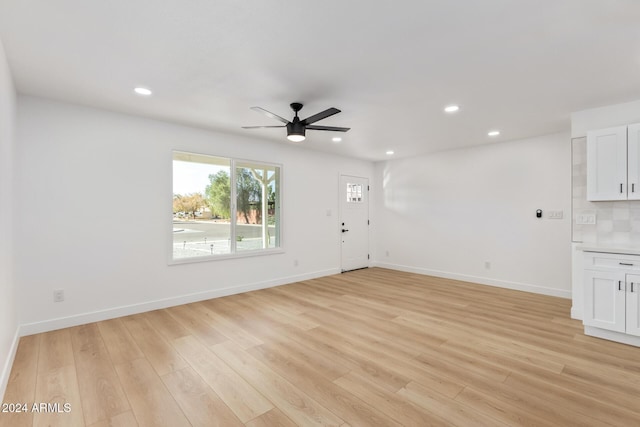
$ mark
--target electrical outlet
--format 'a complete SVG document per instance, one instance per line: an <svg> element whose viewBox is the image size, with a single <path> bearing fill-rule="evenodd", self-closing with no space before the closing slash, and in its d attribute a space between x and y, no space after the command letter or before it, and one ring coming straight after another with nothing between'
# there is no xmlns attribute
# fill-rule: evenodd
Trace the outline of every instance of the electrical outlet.
<svg viewBox="0 0 640 427"><path fill-rule="evenodd" d="M576 216L576 224L579 225L592 225L596 224L596 214L594 213L588 213L586 214L580 214Z"/></svg>
<svg viewBox="0 0 640 427"><path fill-rule="evenodd" d="M295 258L294 262L293 262L295 267L297 267L299 264L298 260L296 259Z"/></svg>
<svg viewBox="0 0 640 427"><path fill-rule="evenodd" d="M491 262L489 261L485 261L484 264L485 269L490 270L491 268Z"/></svg>
<svg viewBox="0 0 640 427"><path fill-rule="evenodd" d="M54 290L53 295L54 302L63 302L64 300L64 290L60 290Z"/></svg>
<svg viewBox="0 0 640 427"><path fill-rule="evenodd" d="M385 251L385 256L388 257L389 257L389 251L387 251L389 250Z"/></svg>

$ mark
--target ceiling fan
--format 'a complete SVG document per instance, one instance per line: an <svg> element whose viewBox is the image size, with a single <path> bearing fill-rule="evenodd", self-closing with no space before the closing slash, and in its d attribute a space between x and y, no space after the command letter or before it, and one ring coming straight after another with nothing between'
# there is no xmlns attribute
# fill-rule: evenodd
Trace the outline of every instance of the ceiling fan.
<svg viewBox="0 0 640 427"><path fill-rule="evenodd" d="M242 129L273 128L278 128L287 127L287 139L293 142L302 142L305 138L305 132L307 129L312 130L334 131L341 132L347 132L350 128L327 126L317 126L311 124L341 112L341 110L332 107L321 112L301 120L298 116L298 112L302 109L303 104L299 103L291 103L290 107L294 110L295 116L291 122L260 107L251 107L252 110L260 112L285 124L282 126L243 126Z"/></svg>

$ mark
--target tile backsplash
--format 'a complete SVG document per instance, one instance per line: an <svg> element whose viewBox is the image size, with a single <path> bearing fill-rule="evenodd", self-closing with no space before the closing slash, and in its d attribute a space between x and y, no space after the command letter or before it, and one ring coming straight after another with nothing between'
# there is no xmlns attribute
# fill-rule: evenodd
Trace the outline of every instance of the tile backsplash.
<svg viewBox="0 0 640 427"><path fill-rule="evenodd" d="M640 201L588 202L586 198L587 167L586 162L586 137L572 139L572 241L586 243L609 244L621 246L640 246ZM581 215L588 215L595 214L596 218L596 224L576 224L576 218Z"/></svg>

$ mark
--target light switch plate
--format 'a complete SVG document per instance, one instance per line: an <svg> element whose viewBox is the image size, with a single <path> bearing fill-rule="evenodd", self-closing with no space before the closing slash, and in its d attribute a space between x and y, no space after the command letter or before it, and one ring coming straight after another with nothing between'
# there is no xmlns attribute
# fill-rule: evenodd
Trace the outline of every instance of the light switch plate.
<svg viewBox="0 0 640 427"><path fill-rule="evenodd" d="M561 210L557 211L549 211L548 218L551 219L562 219L563 217L563 211Z"/></svg>

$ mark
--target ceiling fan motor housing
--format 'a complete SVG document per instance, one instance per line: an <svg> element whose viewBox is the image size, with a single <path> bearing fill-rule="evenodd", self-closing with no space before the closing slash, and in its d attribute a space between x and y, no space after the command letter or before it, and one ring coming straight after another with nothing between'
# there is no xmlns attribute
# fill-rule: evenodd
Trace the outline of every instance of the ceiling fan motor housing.
<svg viewBox="0 0 640 427"><path fill-rule="evenodd" d="M293 121L288 123L286 126L287 130L287 134L288 136L293 135L300 135L304 137L305 135L305 130L306 132L305 126L301 123L299 118L298 117L294 117Z"/></svg>

